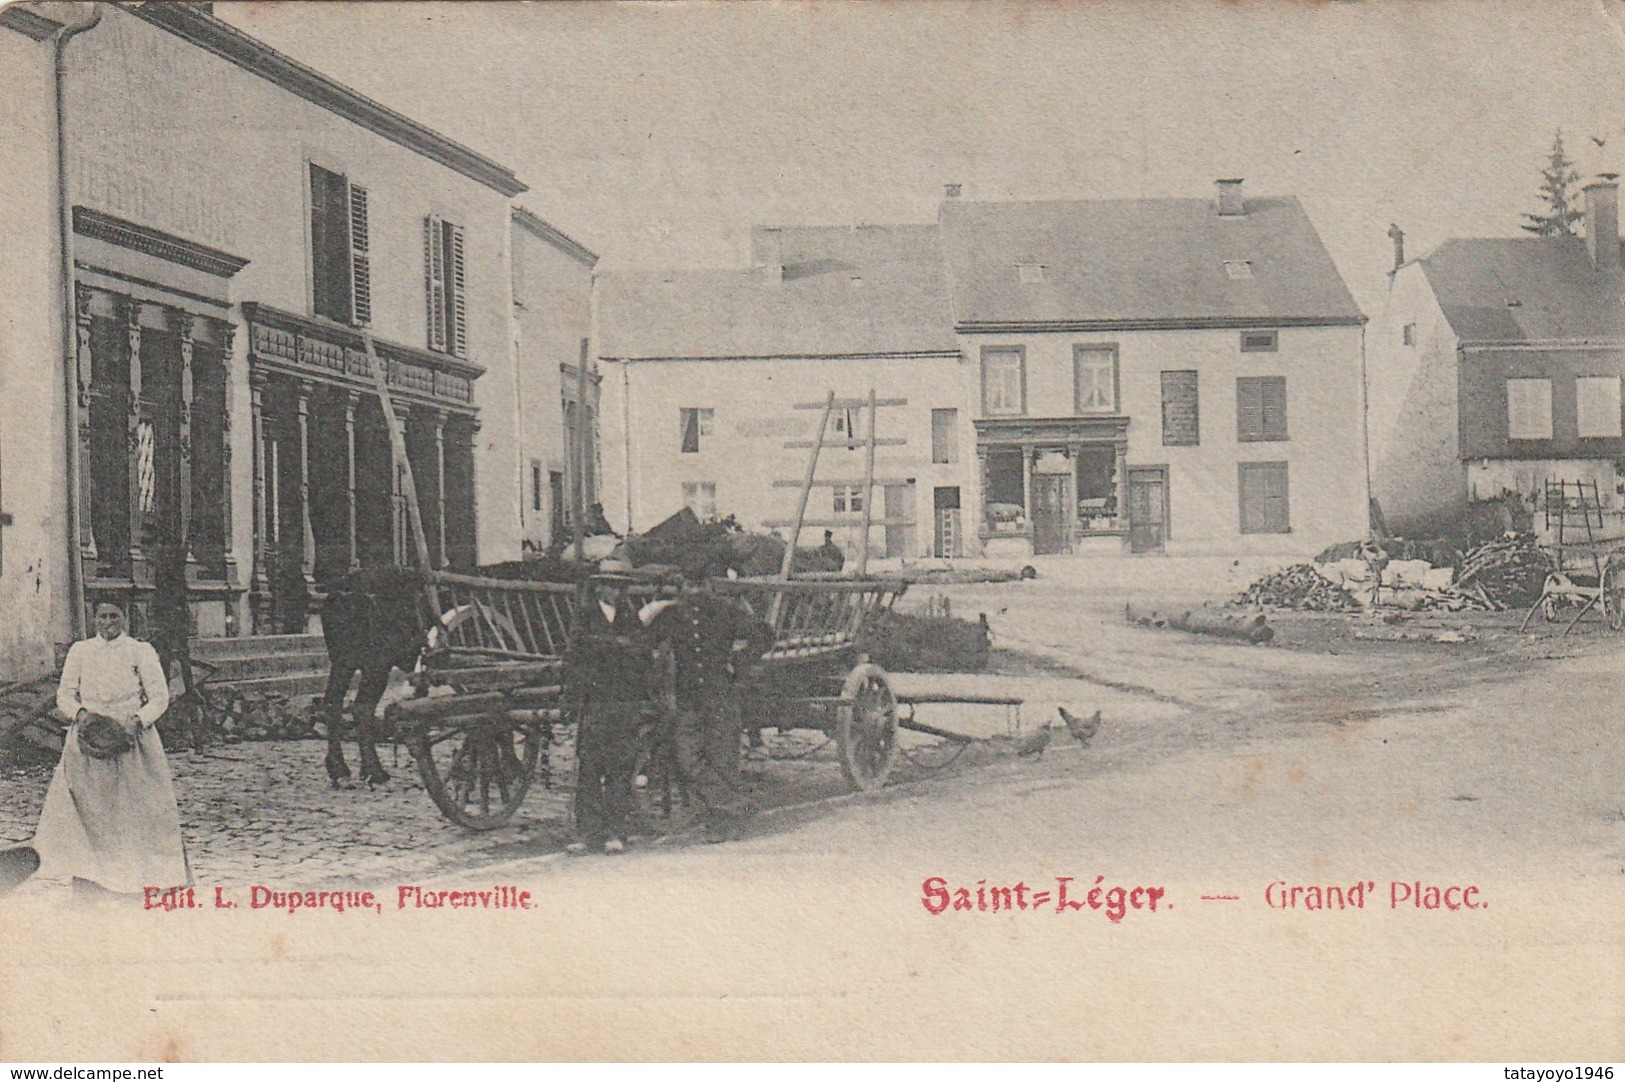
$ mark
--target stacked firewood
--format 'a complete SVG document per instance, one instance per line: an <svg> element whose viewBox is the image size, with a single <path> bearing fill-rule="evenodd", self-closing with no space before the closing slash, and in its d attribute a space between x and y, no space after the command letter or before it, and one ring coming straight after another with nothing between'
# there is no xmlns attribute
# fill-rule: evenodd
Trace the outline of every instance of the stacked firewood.
<svg viewBox="0 0 1625 1082"><path fill-rule="evenodd" d="M1476 588L1496 607L1527 608L1539 598L1547 575L1552 569L1550 558L1537 544L1533 534L1517 533L1475 547L1464 555L1457 577L1457 585L1463 589Z"/></svg>
<svg viewBox="0 0 1625 1082"><path fill-rule="evenodd" d="M1344 612L1360 609L1360 603L1350 591L1331 582L1312 565L1305 563L1291 566L1260 578L1234 599L1236 605L1259 606L1307 611Z"/></svg>

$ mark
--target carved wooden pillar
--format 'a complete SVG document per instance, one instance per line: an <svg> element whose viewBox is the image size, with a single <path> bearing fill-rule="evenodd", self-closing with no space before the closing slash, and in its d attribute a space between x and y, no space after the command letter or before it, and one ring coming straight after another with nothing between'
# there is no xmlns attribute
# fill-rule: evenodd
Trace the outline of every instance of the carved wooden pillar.
<svg viewBox="0 0 1625 1082"><path fill-rule="evenodd" d="M1034 446L1024 442L1021 447L1023 503L1027 532L1032 535L1034 528L1033 485L1033 469L1036 452Z"/></svg>
<svg viewBox="0 0 1625 1082"><path fill-rule="evenodd" d="M1116 523L1119 530L1128 526L1128 471L1126 463L1127 453L1127 443L1119 443L1115 450Z"/></svg>
<svg viewBox="0 0 1625 1082"><path fill-rule="evenodd" d="M406 495L406 472L400 463L394 461L392 453L390 460L392 503L392 547L394 563L403 566L414 565L416 546L413 537ZM394 412L402 433L402 451L409 454L409 444L405 437L411 414L411 407L406 403L393 401Z"/></svg>
<svg viewBox="0 0 1625 1082"><path fill-rule="evenodd" d="M978 533L992 528L988 519L989 463L989 453L986 445L978 445L976 452L978 462L976 504L978 511Z"/></svg>
<svg viewBox="0 0 1625 1082"><path fill-rule="evenodd" d="M93 371L91 339L91 313L92 289L76 283L75 294L77 381L76 413L79 462L78 476L79 492L79 540L82 563L86 578L95 576L98 556L94 536L94 516L97 502L94 496L95 474L93 468L93 450L91 438L91 413L90 406Z"/></svg>
<svg viewBox="0 0 1625 1082"><path fill-rule="evenodd" d="M446 416L441 410L430 410L429 415L434 447L433 452L434 478L432 492L434 500L434 520L432 526L425 524L431 532L429 537L432 547L432 558L438 568L445 568L448 563L446 552L445 458L444 431Z"/></svg>
<svg viewBox="0 0 1625 1082"><path fill-rule="evenodd" d="M222 321L217 324L221 339L221 354L219 378L221 382L221 445L219 449L221 477L220 502L222 554L225 580L233 583L236 579L236 567L233 528L233 487L231 418L233 357L236 331L236 325L228 321Z"/></svg>
<svg viewBox="0 0 1625 1082"><path fill-rule="evenodd" d="M267 633L271 628L272 603L269 571L271 538L268 502L269 496L268 486L275 483L270 473L270 461L265 429L265 393L269 380L264 370L251 369L249 378L251 393L253 527L251 600L254 631L258 634Z"/></svg>
<svg viewBox="0 0 1625 1082"><path fill-rule="evenodd" d="M141 556L144 517L141 473L143 456L141 448L142 402L141 328L140 324L141 302L127 297L125 307L128 358L129 392L126 424L127 440L126 460L127 472L127 510L129 526L128 542L131 579L135 580L137 563Z"/></svg>
<svg viewBox="0 0 1625 1082"><path fill-rule="evenodd" d="M179 537L184 548L185 564L189 571L196 563L192 530L192 457L191 420L194 390L193 362L195 318L185 311L175 311L173 315L180 343L179 399L176 404L179 441L178 476Z"/></svg>
<svg viewBox="0 0 1625 1082"><path fill-rule="evenodd" d="M295 461L296 469L295 494L298 506L297 511L301 545L300 568L308 590L314 583L315 542L310 504L309 401L313 388L309 382L301 381L296 384L296 429L298 444Z"/></svg>
<svg viewBox="0 0 1625 1082"><path fill-rule="evenodd" d="M357 509L356 442L355 421L359 398L357 392L345 391L344 396L344 418L346 449L346 478L347 500L346 521L347 566L352 572L360 567L357 527Z"/></svg>

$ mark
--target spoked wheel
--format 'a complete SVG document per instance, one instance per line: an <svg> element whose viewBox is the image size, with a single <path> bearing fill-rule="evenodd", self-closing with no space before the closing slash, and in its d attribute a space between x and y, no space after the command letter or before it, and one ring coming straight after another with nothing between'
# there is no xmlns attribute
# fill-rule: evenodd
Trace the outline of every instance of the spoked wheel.
<svg viewBox="0 0 1625 1082"><path fill-rule="evenodd" d="M1602 582L1602 601L1609 626L1614 631L1625 629L1625 563L1614 561L1604 567Z"/></svg>
<svg viewBox="0 0 1625 1082"><path fill-rule="evenodd" d="M446 817L459 824L477 830L492 830L507 822L520 805L533 778L547 738L547 726L538 720L513 720L505 710L477 716L424 721L413 731L410 744L420 775L431 798Z"/></svg>
<svg viewBox="0 0 1625 1082"><path fill-rule="evenodd" d="M883 787L898 754L897 734L898 706L886 674L878 665L860 664L845 679L838 711L836 737L842 771L851 785L860 791L870 791Z"/></svg>

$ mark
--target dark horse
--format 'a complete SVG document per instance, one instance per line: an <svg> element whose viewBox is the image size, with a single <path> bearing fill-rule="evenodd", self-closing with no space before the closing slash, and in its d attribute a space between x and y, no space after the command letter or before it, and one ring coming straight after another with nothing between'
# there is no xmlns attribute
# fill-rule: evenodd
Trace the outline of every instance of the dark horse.
<svg viewBox="0 0 1625 1082"><path fill-rule="evenodd" d="M428 632L437 622L439 615L430 611L424 577L414 569L390 566L358 570L331 584L322 613L322 628L330 669L322 710L327 725L328 745L325 767L335 786L351 778L340 742L344 698L357 672L362 676L353 709L359 747L361 779L371 786L390 780L376 751L375 712L393 668L411 672L428 642Z"/></svg>

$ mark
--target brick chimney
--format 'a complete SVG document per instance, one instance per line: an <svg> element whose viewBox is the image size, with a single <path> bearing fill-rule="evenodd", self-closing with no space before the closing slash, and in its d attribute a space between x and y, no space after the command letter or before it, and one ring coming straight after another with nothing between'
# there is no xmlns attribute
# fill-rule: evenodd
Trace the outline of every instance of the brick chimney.
<svg viewBox="0 0 1625 1082"><path fill-rule="evenodd" d="M752 233L752 265L769 278L782 278L783 270L782 245L782 233L778 228L756 227Z"/></svg>
<svg viewBox="0 0 1625 1082"><path fill-rule="evenodd" d="M1586 247L1594 267L1601 271L1611 272L1618 271L1621 265L1619 227L1618 190L1618 174L1604 173L1584 187Z"/></svg>
<svg viewBox="0 0 1625 1082"><path fill-rule="evenodd" d="M1243 180L1239 178L1232 179L1220 179L1216 181L1218 213L1221 216L1244 216L1246 212L1243 194Z"/></svg>
<svg viewBox="0 0 1625 1082"><path fill-rule="evenodd" d="M1405 251L1404 246L1405 234L1396 223L1391 223L1386 235L1392 240L1394 253L1393 270L1397 271L1405 264Z"/></svg>

